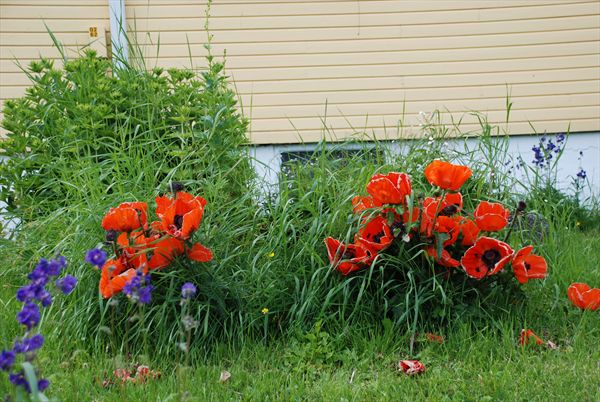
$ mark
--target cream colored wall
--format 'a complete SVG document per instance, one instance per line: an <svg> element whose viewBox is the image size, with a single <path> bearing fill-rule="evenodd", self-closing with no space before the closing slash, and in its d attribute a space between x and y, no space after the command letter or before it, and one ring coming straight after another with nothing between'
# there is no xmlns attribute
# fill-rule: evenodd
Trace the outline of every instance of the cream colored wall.
<svg viewBox="0 0 600 402"><path fill-rule="evenodd" d="M41 56L56 60L56 65L61 65L59 52L53 46L53 42L47 31L46 25L65 46L68 55L72 56L76 55L75 49L90 44L89 28L93 26L98 28L98 39L94 39L92 46L106 55L105 36L104 30L109 28L109 18L106 0L87 0L83 1L69 0L46 1L42 0L0 0L0 109L7 99L22 96L30 82L17 64L18 61L25 68L31 60L36 60Z"/></svg>
<svg viewBox="0 0 600 402"><path fill-rule="evenodd" d="M565 131L570 123L572 131L600 131L600 2L576 0L442 1L360 0L334 1L214 0L211 11L210 29L213 34L213 54L220 55L227 50L227 68L240 94L245 113L252 119L252 140L257 143L287 143L318 140L323 134L323 122L329 128L328 137L340 139L366 127L380 137L396 137L398 120L402 120L402 135L411 135L419 127L419 111L429 112L437 108L448 109L456 119L463 117L463 130L476 130L475 117L464 113L475 109L486 113L492 123L504 122L507 85L514 103L508 130L513 134L531 133L530 120L538 131ZM2 40L0 98L19 96L26 82L6 57L12 52L25 59L35 58L38 51L52 53L40 15L66 44L80 43L87 38L87 23L102 17L108 27L107 1L53 1L53 7L40 0L3 0L0 7ZM135 28L149 65L203 67L206 36L204 29L206 2L189 0L125 0L128 23Z"/></svg>

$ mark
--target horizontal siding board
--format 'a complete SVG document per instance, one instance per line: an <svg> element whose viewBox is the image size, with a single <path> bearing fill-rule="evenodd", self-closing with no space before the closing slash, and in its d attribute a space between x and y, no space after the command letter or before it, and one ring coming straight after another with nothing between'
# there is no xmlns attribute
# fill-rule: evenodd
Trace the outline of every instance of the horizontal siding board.
<svg viewBox="0 0 600 402"><path fill-rule="evenodd" d="M288 129L309 130L316 130L324 126L329 127L350 127L370 128L368 122L394 127L398 122L400 114L383 115L371 114L367 116L335 116L324 119L320 117L295 118L291 121L285 118L277 119L253 119L251 123L252 132L269 131L277 131L287 125ZM534 122L546 119L549 115L556 119L563 119L567 122L572 119L594 119L597 115L600 104L593 105L541 109L520 109L511 111L510 120L516 122ZM506 118L506 110L499 111L488 111L486 115L489 121L495 123L503 123ZM419 123L419 114L406 114L402 117L407 121ZM474 121L475 117L468 117L469 110L453 112L454 117L465 115L467 125L470 118Z"/></svg>
<svg viewBox="0 0 600 402"><path fill-rule="evenodd" d="M337 105L351 102L354 95L354 100L362 103L377 102L395 102L404 100L408 102L421 100L452 99L502 98L507 96L507 85L491 85L460 88L397 89L392 89L376 91L339 91L327 93L299 93L292 96L285 94L257 94L242 96L245 105L280 106L288 104L301 105L323 104L327 102L331 105ZM600 80L588 80L586 81L576 81L514 84L509 88L512 96L554 95L564 93L586 93L590 91L600 91ZM365 114L370 113L366 109Z"/></svg>
<svg viewBox="0 0 600 402"><path fill-rule="evenodd" d="M270 132L252 132L251 141L256 144L283 144L303 142L314 142L324 138L334 141L339 141L349 138L369 139L373 137L373 133L380 139L417 138L422 134L417 127L404 127L402 132L398 132L395 125L384 127L370 123L367 132L368 137L361 133L351 129L346 126L327 131L321 130L288 130L276 133ZM511 135L530 134L534 132L541 133L546 132L550 133L565 132L569 129L573 132L597 131L597 119L575 119L567 122L563 120L547 120L539 122L514 122L503 128L499 133L509 132ZM478 123L462 124L459 130L449 130L449 136L470 133L474 135L481 133L481 128Z"/></svg>
<svg viewBox="0 0 600 402"><path fill-rule="evenodd" d="M478 23L434 24L357 27L318 28L306 29L281 29L275 34L271 31L256 30L246 31L230 30L214 32L213 44L237 44L260 43L268 44L281 42L355 40L372 40L392 38L447 38L455 36L465 37L470 36L482 36L502 34L514 34L530 32L542 32L594 28L598 27L598 15L584 15L583 16L565 17L558 19L529 19L525 25L522 21L510 21ZM191 43L202 43L206 41L207 35L201 25L192 30L179 31L177 26L173 26L165 31L145 31L142 26L137 27L138 38L144 39L149 35L155 43L159 38L162 44L181 44L187 37Z"/></svg>
<svg viewBox="0 0 600 402"><path fill-rule="evenodd" d="M490 98L460 99L457 100L442 99L419 101L369 103L305 105L301 107L290 105L278 106L278 115L292 119L303 117L326 116L332 117L337 116L365 116L374 113L400 116L405 113L410 114L417 114L422 111L429 112L436 110L447 110L452 112L468 110L475 110L483 112L504 110L506 106L506 97ZM513 110L519 110L524 107L544 109L551 108L596 105L600 105L600 93L591 91L586 93L562 94L536 96L510 97ZM249 106L244 109L245 114L253 119L271 119L275 112L272 107Z"/></svg>

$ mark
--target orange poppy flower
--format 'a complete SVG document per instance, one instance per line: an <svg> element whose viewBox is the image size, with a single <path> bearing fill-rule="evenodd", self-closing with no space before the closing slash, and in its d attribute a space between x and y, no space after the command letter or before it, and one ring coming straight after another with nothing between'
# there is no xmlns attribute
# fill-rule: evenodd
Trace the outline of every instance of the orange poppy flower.
<svg viewBox="0 0 600 402"><path fill-rule="evenodd" d="M459 192L454 194L446 194L443 199L439 197L435 198L431 197L426 197L423 201L421 224L421 233L425 234L429 238L432 234L434 222L437 223L436 212L438 217L442 216L449 217L453 216L462 209L462 196Z"/></svg>
<svg viewBox="0 0 600 402"><path fill-rule="evenodd" d="M444 242L444 246L448 246L455 243L460 233L460 227L459 223L461 218L460 217L438 216L435 222L435 226L434 231L438 233L445 233L448 238Z"/></svg>
<svg viewBox="0 0 600 402"><path fill-rule="evenodd" d="M424 173L430 184L434 185L446 190L457 191L472 174L471 169L466 166L450 164L452 163L437 160L435 160L425 168Z"/></svg>
<svg viewBox="0 0 600 402"><path fill-rule="evenodd" d="M172 237L165 237L149 245L153 249L153 254L148 263L149 270L159 270L166 267L178 256L182 255L185 251L185 245L182 240Z"/></svg>
<svg viewBox="0 0 600 402"><path fill-rule="evenodd" d="M468 276L476 279L480 279L495 274L501 270L505 264L509 262L513 255L513 251L509 245L501 241L488 237L483 236L478 239L475 244L466 251L461 260L461 264Z"/></svg>
<svg viewBox="0 0 600 402"><path fill-rule="evenodd" d="M374 202L372 197L368 196L356 196L352 199L353 211L355 213L360 213L368 209L373 208L375 207Z"/></svg>
<svg viewBox="0 0 600 402"><path fill-rule="evenodd" d="M600 288L591 288L588 284L582 283L573 283L568 289L567 293L569 298L573 304L577 307L581 309L595 311L600 307Z"/></svg>
<svg viewBox="0 0 600 402"><path fill-rule="evenodd" d="M143 202L127 202L121 204L115 208L111 208L104 217L101 224L105 231L113 230L117 232L130 232L139 228L147 229L147 204Z"/></svg>
<svg viewBox="0 0 600 402"><path fill-rule="evenodd" d="M544 258L540 256L532 254L533 246L527 246L518 251L515 255L512 262L513 271L517 280L522 284L526 283L530 279L542 279L546 277L547 271L547 264Z"/></svg>
<svg viewBox="0 0 600 402"><path fill-rule="evenodd" d="M353 272L364 268L371 264L373 258L369 250L359 244L351 244L345 245L341 242L331 237L325 239L329 259L332 266L334 266L345 276Z"/></svg>
<svg viewBox="0 0 600 402"><path fill-rule="evenodd" d="M436 343L443 344L443 337L439 335L432 333L425 333L425 337L428 341Z"/></svg>
<svg viewBox="0 0 600 402"><path fill-rule="evenodd" d="M425 371L425 367L424 364L417 360L401 360L398 364L398 369L406 374L411 375L416 375L421 373Z"/></svg>
<svg viewBox="0 0 600 402"><path fill-rule="evenodd" d="M520 335L519 344L522 346L529 344L532 340L535 344L540 345L544 345L545 343L543 340L530 329L523 329Z"/></svg>
<svg viewBox="0 0 600 402"><path fill-rule="evenodd" d="M187 254L190 259L195 261L202 262L207 262L212 260L213 256L212 251L206 247L199 243L195 243L191 248L187 250Z"/></svg>
<svg viewBox="0 0 600 402"><path fill-rule="evenodd" d="M202 197L196 197L184 192L178 192L174 200L164 196L156 198L157 208L157 214L161 219L162 230L172 236L183 240L188 239L195 230L197 230L200 224L206 202Z"/></svg>
<svg viewBox="0 0 600 402"><path fill-rule="evenodd" d="M367 223L357 234L357 243L370 250L372 254L375 254L391 245L394 239L393 235L386 219L380 216L378 216L367 222Z"/></svg>
<svg viewBox="0 0 600 402"><path fill-rule="evenodd" d="M479 227L475 223L475 222L469 219L463 219L460 225L460 230L462 237L461 244L465 246L472 246L475 242L479 235L480 231Z"/></svg>
<svg viewBox="0 0 600 402"><path fill-rule="evenodd" d="M194 200L200 203L204 208L208 202L202 197L198 196L194 196L186 192L181 191L176 193L174 200L168 196L158 196L155 200L157 205L156 210L156 214L161 218L169 207L173 204L175 200L180 200L185 202L189 202Z"/></svg>
<svg viewBox="0 0 600 402"><path fill-rule="evenodd" d="M406 204L406 196L410 195L412 191L411 181L408 175L404 173L391 172L386 175L377 174L372 177L366 188L367 192L372 196L374 205L377 206L381 206L385 204Z"/></svg>
<svg viewBox="0 0 600 402"><path fill-rule="evenodd" d="M460 262L452 257L446 249L442 249L441 258L438 258L436 248L433 246L427 246L426 249L427 254L434 258L435 263L442 266L450 268L455 268L460 266Z"/></svg>
<svg viewBox="0 0 600 402"><path fill-rule="evenodd" d="M426 197L423 201L421 217L420 232L429 238L432 234L433 228L433 223L435 216L436 211L438 211L438 199L431 197Z"/></svg>
<svg viewBox="0 0 600 402"><path fill-rule="evenodd" d="M99 287L100 292L104 298L109 298L121 292L126 284L136 273L135 269L129 268L125 262L121 259L107 260L101 270L101 277Z"/></svg>
<svg viewBox="0 0 600 402"><path fill-rule="evenodd" d="M125 260L128 266L135 269L143 269L144 273L147 273L148 267L148 261L146 253L148 250L148 244L151 240L146 237L142 231L134 231L129 234L127 233L121 233L117 239L116 243L121 247L120 249L121 255Z"/></svg>
<svg viewBox="0 0 600 402"><path fill-rule="evenodd" d="M498 231L504 228L508 224L508 220L510 213L502 204L483 201L481 201L474 212L475 222L480 229L486 231Z"/></svg>

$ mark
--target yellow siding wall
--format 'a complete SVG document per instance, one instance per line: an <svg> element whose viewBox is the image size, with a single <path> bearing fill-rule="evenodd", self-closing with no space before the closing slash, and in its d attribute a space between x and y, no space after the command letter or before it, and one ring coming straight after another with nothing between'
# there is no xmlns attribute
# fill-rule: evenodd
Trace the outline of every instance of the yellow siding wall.
<svg viewBox="0 0 600 402"><path fill-rule="evenodd" d="M72 56L76 54L75 50L90 43L89 28L93 26L98 27L98 41L92 46L101 48L106 56L105 37L104 30L109 28L109 18L107 0L59 0L55 1L33 0L0 0L0 109L4 103L6 99L22 96L30 81L17 64L17 61L24 67L41 56L56 60L56 65L60 65L60 55L47 31L46 25L65 46L68 55Z"/></svg>
<svg viewBox="0 0 600 402"><path fill-rule="evenodd" d="M340 139L366 126L381 137L394 137L400 118L407 136L420 124L419 112L443 108L459 119L466 111L477 110L487 113L491 122L504 122L507 84L514 104L508 129L513 134L532 133L529 121L540 131L565 131L570 122L572 131L600 131L600 4L599 0L421 1L387 0L306 1L294 0L214 0L211 11L210 29L213 34L213 53L220 56L227 51L227 68L240 94L245 114L252 118L252 140L257 143L283 143L319 140L323 124L333 129L327 136ZM7 58L11 51L20 58L31 59L39 52L52 54L41 18L69 45L86 41L89 22L101 19L108 25L108 1L53 1L61 7L37 0L3 0L1 4L2 48L0 98L17 96L26 82ZM206 36L204 28L205 1L181 0L125 0L128 24L135 27L137 40L142 44L149 65L203 67ZM475 129L475 117L468 115L463 118L463 130Z"/></svg>

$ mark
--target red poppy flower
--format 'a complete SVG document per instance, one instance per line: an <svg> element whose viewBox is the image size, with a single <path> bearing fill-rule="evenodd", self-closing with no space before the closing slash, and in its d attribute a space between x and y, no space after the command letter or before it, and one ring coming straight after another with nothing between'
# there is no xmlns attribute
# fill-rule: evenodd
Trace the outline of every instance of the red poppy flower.
<svg viewBox="0 0 600 402"><path fill-rule="evenodd" d="M346 276L352 272L362 269L371 264L373 258L369 250L359 244L351 244L345 245L334 238L328 237L325 240L329 258L331 265L336 267L342 274Z"/></svg>
<svg viewBox="0 0 600 402"><path fill-rule="evenodd" d="M136 273L135 269L129 268L122 259L114 259L112 260L107 260L101 270L101 277L99 287L101 293L104 298L109 298L116 294L120 293L126 284Z"/></svg>
<svg viewBox="0 0 600 402"><path fill-rule="evenodd" d="M378 174L373 176L367 185L366 190L372 197L375 206L381 206L385 204L405 204L407 196L411 194L412 190L410 179L408 175L404 173L391 172L386 175Z"/></svg>
<svg viewBox="0 0 600 402"><path fill-rule="evenodd" d="M457 191L472 174L471 169L465 166L451 164L451 163L438 160L435 160L425 168L424 173L430 184L434 185L446 190Z"/></svg>
<svg viewBox="0 0 600 402"><path fill-rule="evenodd" d="M192 248L187 250L187 254L190 259L195 261L202 262L207 262L212 260L213 256L212 251L206 247L199 243L195 243Z"/></svg>
<svg viewBox="0 0 600 402"><path fill-rule="evenodd" d="M436 343L443 344L443 340L442 336L436 334L430 333L425 333L425 337L428 341Z"/></svg>
<svg viewBox="0 0 600 402"><path fill-rule="evenodd" d="M591 288L588 284L582 283L573 283L568 289L567 293L569 298L574 305L579 308L582 309L594 311L600 307L600 288Z"/></svg>
<svg viewBox="0 0 600 402"><path fill-rule="evenodd" d="M355 213L360 213L368 209L373 208L375 207L374 202L372 197L366 196L356 196L352 199L353 211Z"/></svg>
<svg viewBox="0 0 600 402"><path fill-rule="evenodd" d="M476 207L474 214L475 222L480 229L486 231L498 231L504 228L507 224L510 213L508 209L504 208L502 204L483 201Z"/></svg>
<svg viewBox="0 0 600 402"><path fill-rule="evenodd" d="M438 199L431 197L426 197L423 201L421 219L420 232L429 238L432 234L433 228L433 223L435 216L436 211L438 211Z"/></svg>
<svg viewBox="0 0 600 402"><path fill-rule="evenodd" d="M367 223L358 233L356 243L360 244L371 251L372 254L375 254L391 245L394 239L393 235L386 219L380 216L378 216L367 222Z"/></svg>
<svg viewBox="0 0 600 402"><path fill-rule="evenodd" d="M198 196L194 196L186 192L177 192L174 199L173 199L168 196L160 196L155 199L157 205L156 210L157 215L162 218L167 209L177 200L181 200L187 202L194 200L198 201L202 206L202 207L206 207L207 201L202 197Z"/></svg>
<svg viewBox="0 0 600 402"><path fill-rule="evenodd" d="M450 216L454 215L459 212L462 208L463 204L463 198L461 193L457 192L458 193L448 193L444 196L440 210L438 214L442 216Z"/></svg>
<svg viewBox="0 0 600 402"><path fill-rule="evenodd" d="M152 240L145 237L144 233L140 231L134 231L129 234L127 233L121 233L117 239L116 243L120 246L120 255L125 259L126 263L130 268L139 269L143 269L144 273L147 273L148 265L148 261L146 253L148 250L148 243Z"/></svg>
<svg viewBox="0 0 600 402"><path fill-rule="evenodd" d="M153 254L148 263L149 269L154 270L162 269L166 267L178 256L182 255L185 251L185 245L182 240L172 237L165 237L149 245L153 249Z"/></svg>
<svg viewBox="0 0 600 402"><path fill-rule="evenodd" d="M184 192L178 192L174 200L164 196L156 198L157 208L157 214L161 219L162 230L176 238L187 240L195 230L197 230L200 224L206 202L202 197L196 197Z"/></svg>
<svg viewBox="0 0 600 402"><path fill-rule="evenodd" d="M447 238L444 242L444 246L448 246L455 243L460 233L460 227L459 223L461 218L460 217L438 216L435 222L435 226L434 231L438 233L442 233L446 234Z"/></svg>
<svg viewBox="0 0 600 402"><path fill-rule="evenodd" d="M522 346L529 344L531 342L535 342L535 344L540 345L544 345L545 343L543 340L530 329L523 329L520 335L519 344Z"/></svg>
<svg viewBox="0 0 600 402"><path fill-rule="evenodd" d="M547 264L544 258L540 256L532 254L533 246L527 246L518 251L515 255L512 262L513 271L517 280L522 284L526 283L530 279L542 279L546 277L547 271Z"/></svg>
<svg viewBox="0 0 600 402"><path fill-rule="evenodd" d="M501 270L507 262L509 262L514 252L509 245L501 241L485 236L479 238L472 247L466 251L461 260L461 264L468 276L476 279L480 279L495 274Z"/></svg>
<svg viewBox="0 0 600 402"><path fill-rule="evenodd" d="M147 229L147 204L143 202L127 202L121 204L115 208L111 208L104 217L101 224L105 231L113 230L119 232L130 232L139 228Z"/></svg>
<svg viewBox="0 0 600 402"><path fill-rule="evenodd" d="M416 360L401 360L398 364L398 369L403 372L409 375L416 375L421 373L425 371L425 366L420 361Z"/></svg>
<svg viewBox="0 0 600 402"><path fill-rule="evenodd" d="M461 244L465 246L472 246L475 242L480 232L479 227L475 223L475 222L469 219L464 219L460 225L460 232L462 233L462 237Z"/></svg>
<svg viewBox="0 0 600 402"><path fill-rule="evenodd" d="M438 217L442 216L449 217L453 216L462 209L462 196L459 192L455 194L446 194L443 199L441 198L426 197L423 201L421 224L421 233L425 234L429 238L432 234L434 221L437 223L436 212Z"/></svg>
<svg viewBox="0 0 600 402"><path fill-rule="evenodd" d="M427 254L434 258L435 263L442 266L450 268L455 268L460 266L460 262L452 257L446 249L442 249L441 258L438 258L436 248L433 246L427 246L426 249Z"/></svg>

